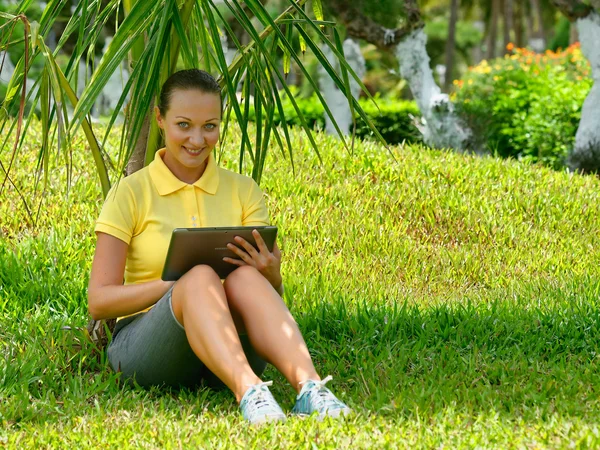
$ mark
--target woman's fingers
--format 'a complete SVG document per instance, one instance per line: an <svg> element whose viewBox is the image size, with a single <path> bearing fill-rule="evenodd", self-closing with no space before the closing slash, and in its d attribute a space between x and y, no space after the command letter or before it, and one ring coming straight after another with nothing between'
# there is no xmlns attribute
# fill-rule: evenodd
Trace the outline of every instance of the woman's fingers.
<svg viewBox="0 0 600 450"><path fill-rule="evenodd" d="M230 258L229 257L225 257L224 256L223 261L239 266L249 265L247 263L242 260Z"/></svg>
<svg viewBox="0 0 600 450"><path fill-rule="evenodd" d="M253 257L247 252L233 244L230 243L226 245L230 250L238 256L245 262L248 264L252 265Z"/></svg>
<svg viewBox="0 0 600 450"><path fill-rule="evenodd" d="M270 253L262 237L256 229L252 231L252 233L254 238L260 252L261 253L266 255Z"/></svg>
<svg viewBox="0 0 600 450"><path fill-rule="evenodd" d="M238 265L250 265L262 272L278 264L280 257L278 257L269 251L263 238L257 230L253 230L253 235L259 250L257 251L255 247L247 241L241 237L237 236L234 239L236 244L237 244L243 248L241 248L231 243L226 246L243 260L245 264L235 264ZM233 259L229 258L227 262L235 261Z"/></svg>
<svg viewBox="0 0 600 450"><path fill-rule="evenodd" d="M277 242L275 242L273 248L273 254L278 261L281 261L281 252L277 244Z"/></svg>
<svg viewBox="0 0 600 450"><path fill-rule="evenodd" d="M254 259L258 256L257 250L247 241L241 237L237 235L234 239L237 244L242 246L250 256Z"/></svg>

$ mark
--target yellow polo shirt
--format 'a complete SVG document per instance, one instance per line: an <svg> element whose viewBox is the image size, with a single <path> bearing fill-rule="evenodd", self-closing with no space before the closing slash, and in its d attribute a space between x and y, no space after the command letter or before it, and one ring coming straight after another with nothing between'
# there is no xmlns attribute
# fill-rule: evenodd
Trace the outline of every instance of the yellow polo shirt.
<svg viewBox="0 0 600 450"><path fill-rule="evenodd" d="M166 149L161 149L156 154L154 161L139 171L123 179L110 190L96 224L95 231L112 235L129 245L125 270L125 284L134 284L160 279L169 245L172 229L177 228L235 226L257 226L268 225L268 213L261 190L253 179L218 167L213 155L209 156L206 168L201 178L191 185L179 180L162 161Z"/></svg>

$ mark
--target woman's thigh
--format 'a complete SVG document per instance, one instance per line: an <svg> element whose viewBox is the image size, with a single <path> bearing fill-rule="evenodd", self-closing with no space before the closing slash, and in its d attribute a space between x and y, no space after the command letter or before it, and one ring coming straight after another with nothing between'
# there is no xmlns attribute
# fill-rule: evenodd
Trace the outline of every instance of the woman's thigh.
<svg viewBox="0 0 600 450"><path fill-rule="evenodd" d="M188 342L184 327L178 322L173 313L171 302L171 290L168 291L149 312L130 318L125 318L118 322L113 340L108 349L109 362L115 371L121 371L125 379L135 379L137 383L143 386L159 385L180 386L196 386L203 381L211 387L224 387L217 377L208 370L192 350ZM256 353L250 344L246 335L241 335L240 340L252 369L260 376L267 364Z"/></svg>

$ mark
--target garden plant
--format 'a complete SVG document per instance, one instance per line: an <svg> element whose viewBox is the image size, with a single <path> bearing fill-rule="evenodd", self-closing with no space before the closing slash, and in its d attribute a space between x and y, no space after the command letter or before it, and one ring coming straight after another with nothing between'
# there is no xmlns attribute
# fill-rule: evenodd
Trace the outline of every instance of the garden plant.
<svg viewBox="0 0 600 450"><path fill-rule="evenodd" d="M474 132L473 147L484 147L491 153L504 157L510 157L529 162L538 162L559 169L565 166L566 158L574 146L576 133L580 122L582 105L593 84L588 61L582 55L579 44L575 44L563 51L553 52L549 50L541 54L509 44L508 49L510 53L504 57L489 61L485 60L469 70L463 79L455 81L456 91L453 98L459 114Z"/></svg>

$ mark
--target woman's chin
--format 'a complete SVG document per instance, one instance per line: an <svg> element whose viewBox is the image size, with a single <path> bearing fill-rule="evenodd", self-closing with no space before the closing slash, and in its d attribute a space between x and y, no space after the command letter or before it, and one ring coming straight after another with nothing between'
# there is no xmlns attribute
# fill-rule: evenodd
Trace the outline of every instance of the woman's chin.
<svg viewBox="0 0 600 450"><path fill-rule="evenodd" d="M193 154L186 150L182 150L182 161L185 161L185 165L188 167L199 167L203 165L207 159L210 152L209 148L204 150L197 154Z"/></svg>
<svg viewBox="0 0 600 450"><path fill-rule="evenodd" d="M202 170L205 168L208 157L198 157L194 158L186 157L182 162L186 169L191 170Z"/></svg>

